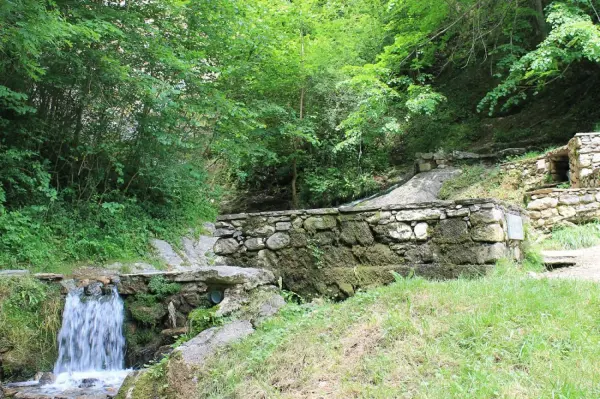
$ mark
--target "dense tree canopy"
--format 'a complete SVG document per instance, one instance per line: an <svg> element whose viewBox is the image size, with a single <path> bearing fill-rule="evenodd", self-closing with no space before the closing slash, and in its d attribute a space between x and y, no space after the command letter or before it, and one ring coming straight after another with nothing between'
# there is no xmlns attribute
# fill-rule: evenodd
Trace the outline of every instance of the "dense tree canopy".
<svg viewBox="0 0 600 399"><path fill-rule="evenodd" d="M480 113L506 112L570 73L596 72L600 54L598 0L447 0L151 0L147 1L47 0L9 0L0 3L0 263L9 265L134 256L145 250L145 238L192 226L215 213L215 198L222 187L279 191L289 207L329 205L378 189L382 172L417 149L433 149L473 134L463 122L474 118L457 99L450 102L440 83L458 71L481 71L489 76L483 91L477 92Z"/></svg>

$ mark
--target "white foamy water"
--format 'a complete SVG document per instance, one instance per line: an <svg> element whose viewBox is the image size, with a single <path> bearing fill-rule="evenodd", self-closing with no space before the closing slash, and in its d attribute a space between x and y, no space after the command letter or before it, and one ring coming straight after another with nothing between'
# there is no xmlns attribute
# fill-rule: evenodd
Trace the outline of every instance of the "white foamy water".
<svg viewBox="0 0 600 399"><path fill-rule="evenodd" d="M54 368L54 374L81 372L122 370L124 366L125 339L123 335L123 303L114 286L110 295L84 296L82 288L70 292L67 297L63 314L63 323L58 337L59 351L59 356Z"/></svg>
<svg viewBox="0 0 600 399"><path fill-rule="evenodd" d="M82 289L73 290L67 295L63 316L62 326L58 337L59 355L54 367L55 383L37 388L40 393L51 394L62 393L69 397L77 397L83 393L88 394L96 394L100 393L112 396L116 393L130 370L124 370L125 339L123 333L123 323L124 315L123 302L114 286L111 293L105 295L85 296Z"/></svg>

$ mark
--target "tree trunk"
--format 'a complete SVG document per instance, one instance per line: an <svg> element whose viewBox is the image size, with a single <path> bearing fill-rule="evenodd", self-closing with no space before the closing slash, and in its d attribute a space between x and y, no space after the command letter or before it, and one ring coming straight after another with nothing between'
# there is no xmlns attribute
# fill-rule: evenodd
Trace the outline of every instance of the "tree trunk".
<svg viewBox="0 0 600 399"><path fill-rule="evenodd" d="M292 209L299 209L299 201L297 189L298 170L297 169L297 154L299 145L298 140L295 136L293 139L293 147L292 176L291 188L292 192ZM304 109L305 87L304 82L300 90L299 113L299 120L302 121L304 117ZM301 27L300 36L300 42L301 48L300 50L302 70L304 65L304 35Z"/></svg>
<svg viewBox="0 0 600 399"><path fill-rule="evenodd" d="M536 12L536 22L538 34L544 40L548 33L548 29L547 24L545 19L544 10L543 0L532 0L534 9Z"/></svg>

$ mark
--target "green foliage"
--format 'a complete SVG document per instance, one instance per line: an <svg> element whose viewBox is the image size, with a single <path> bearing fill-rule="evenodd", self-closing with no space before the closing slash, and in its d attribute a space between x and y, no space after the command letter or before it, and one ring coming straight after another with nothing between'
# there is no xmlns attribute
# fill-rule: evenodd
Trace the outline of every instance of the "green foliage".
<svg viewBox="0 0 600 399"><path fill-rule="evenodd" d="M189 323L189 331L188 336L193 337L205 330L214 326L220 325L222 321L221 318L215 315L216 309L214 308L198 308L189 313L188 317Z"/></svg>
<svg viewBox="0 0 600 399"><path fill-rule="evenodd" d="M501 84L487 94L478 106L480 111L488 108L490 115L496 110L502 100L501 110L506 110L526 99L528 91L533 89L535 94L557 79L562 78L572 64L587 61L596 63L600 62L600 28L593 20L598 17L594 5L595 1L584 1L571 0L567 1L556 1L549 5L547 19L551 26L551 30L547 37L533 50L527 53L511 64L509 73Z"/></svg>
<svg viewBox="0 0 600 399"><path fill-rule="evenodd" d="M542 242L543 248L557 250L573 250L583 248L587 248L600 245L600 223L597 222L580 225L576 225L564 227L560 227L553 230L550 237Z"/></svg>
<svg viewBox="0 0 600 399"><path fill-rule="evenodd" d="M168 312L166 306L163 302L164 299L171 295L178 293L182 287L177 283L170 283L165 280L164 276L153 276L148 285L149 293L139 293L127 299L126 306L133 319L150 326L156 326Z"/></svg>
<svg viewBox="0 0 600 399"><path fill-rule="evenodd" d="M170 295L176 294L180 291L181 285L177 283L172 282L170 283L165 280L164 276L153 276L148 285L148 290L158 299L162 299Z"/></svg>
<svg viewBox="0 0 600 399"><path fill-rule="evenodd" d="M28 278L15 278L13 279L0 279L0 350L2 354L1 367L4 374L10 379L25 379L31 377L38 371L51 369L57 354L56 337L61 324L62 302L59 289Z"/></svg>

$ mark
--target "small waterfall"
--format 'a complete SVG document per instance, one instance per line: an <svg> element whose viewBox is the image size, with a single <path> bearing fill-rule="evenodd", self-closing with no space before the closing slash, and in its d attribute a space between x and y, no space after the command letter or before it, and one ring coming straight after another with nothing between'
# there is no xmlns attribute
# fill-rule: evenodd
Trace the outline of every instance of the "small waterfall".
<svg viewBox="0 0 600 399"><path fill-rule="evenodd" d="M123 302L114 286L110 294L102 295L85 296L82 288L70 292L67 297L63 314L63 323L58 337L59 355L54 368L54 374L86 372L111 371L123 370L124 364L125 339L123 333Z"/></svg>

